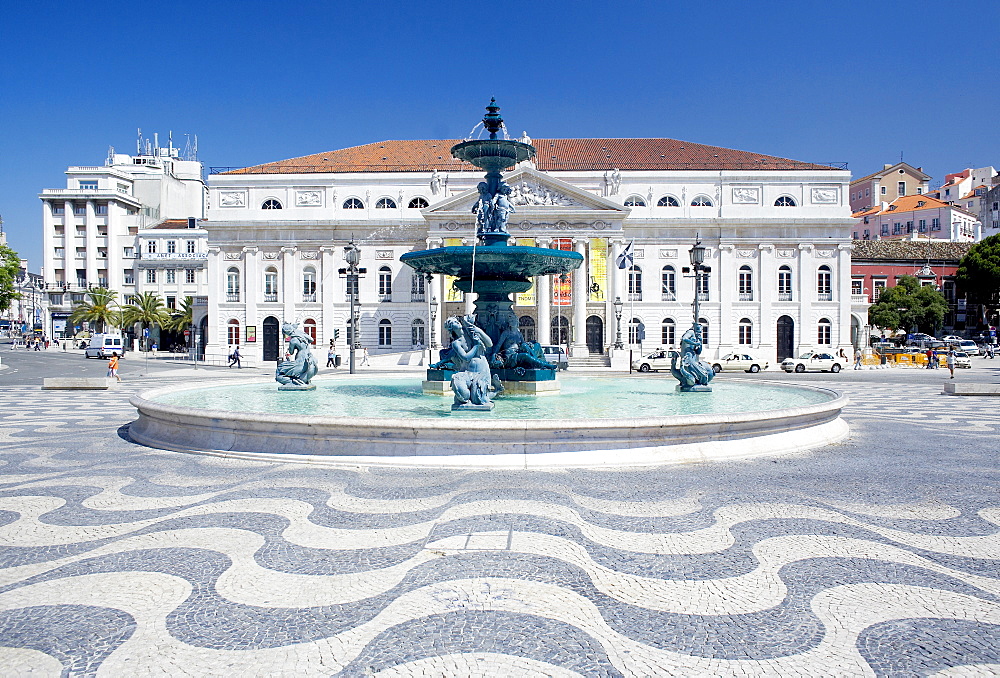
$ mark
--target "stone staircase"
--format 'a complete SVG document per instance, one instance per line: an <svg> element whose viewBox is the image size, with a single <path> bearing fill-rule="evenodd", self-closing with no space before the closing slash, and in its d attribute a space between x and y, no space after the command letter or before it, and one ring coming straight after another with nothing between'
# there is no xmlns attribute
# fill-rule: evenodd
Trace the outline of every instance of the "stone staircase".
<svg viewBox="0 0 1000 678"><path fill-rule="evenodd" d="M594 370L611 368L610 357L605 354L593 354L585 353L582 355L576 355L568 357L569 370Z"/></svg>

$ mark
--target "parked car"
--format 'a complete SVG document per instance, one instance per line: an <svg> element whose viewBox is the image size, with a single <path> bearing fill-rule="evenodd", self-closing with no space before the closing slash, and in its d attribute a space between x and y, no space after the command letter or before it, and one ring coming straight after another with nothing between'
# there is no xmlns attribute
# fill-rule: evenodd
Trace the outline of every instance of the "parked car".
<svg viewBox="0 0 1000 678"><path fill-rule="evenodd" d="M647 354L637 359L632 361L632 369L642 372L665 370L669 370L671 365L671 360L669 350L661 348Z"/></svg>
<svg viewBox="0 0 1000 678"><path fill-rule="evenodd" d="M723 371L740 371L756 373L762 370L766 370L768 366L768 362L747 353L730 353L711 365L716 374Z"/></svg>
<svg viewBox="0 0 1000 678"><path fill-rule="evenodd" d="M789 358L784 361L781 366L784 371L800 373L808 371L829 371L835 373L839 372L842 368L841 362L832 354L809 351L796 358Z"/></svg>
<svg viewBox="0 0 1000 678"><path fill-rule="evenodd" d="M564 347L555 345L541 345L541 349L547 361L556 365L558 370L564 370L568 369L568 357Z"/></svg>
<svg viewBox="0 0 1000 678"><path fill-rule="evenodd" d="M963 341L963 338L955 335L946 335L940 339L945 342L959 342Z"/></svg>
<svg viewBox="0 0 1000 678"><path fill-rule="evenodd" d="M124 344L122 335L106 334L96 334L91 337L85 351L85 357L89 359L90 357L105 358L113 355L120 356L124 356Z"/></svg>
<svg viewBox="0 0 1000 678"><path fill-rule="evenodd" d="M971 362L971 358L969 354L965 352L955 352L955 368L967 368L971 369L972 365Z"/></svg>
<svg viewBox="0 0 1000 678"><path fill-rule="evenodd" d="M980 350L978 345L974 341L968 340L961 340L956 346L956 350L964 352L972 356L976 356L980 355Z"/></svg>

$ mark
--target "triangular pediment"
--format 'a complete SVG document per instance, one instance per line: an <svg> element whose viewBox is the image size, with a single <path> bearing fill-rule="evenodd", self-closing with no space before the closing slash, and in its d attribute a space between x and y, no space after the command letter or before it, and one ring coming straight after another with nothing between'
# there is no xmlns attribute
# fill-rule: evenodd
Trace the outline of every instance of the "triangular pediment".
<svg viewBox="0 0 1000 678"><path fill-rule="evenodd" d="M530 167L520 167L504 176L504 180L512 189L510 200L518 214L536 216L560 213L601 212L611 220L623 219L629 214L629 209L581 188ZM457 213L469 213L479 197L478 189L470 189L423 210L424 216L429 219Z"/></svg>

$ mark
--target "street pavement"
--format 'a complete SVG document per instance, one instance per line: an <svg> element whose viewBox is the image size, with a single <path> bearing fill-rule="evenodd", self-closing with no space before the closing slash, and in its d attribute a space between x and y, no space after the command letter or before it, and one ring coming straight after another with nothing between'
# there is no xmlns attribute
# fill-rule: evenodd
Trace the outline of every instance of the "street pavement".
<svg viewBox="0 0 1000 678"><path fill-rule="evenodd" d="M721 375L717 378L819 383L848 394L849 439L807 452L738 461L610 470L496 471L314 466L239 461L145 448L129 440L130 394L152 387L210 377L237 380L267 371L191 367L129 356L121 370L124 382L105 392L40 391L42 376L103 376L107 363L68 353L20 351L0 354L0 675L548 675L552 676L795 675L1000 675L1000 477L1000 399L943 396L948 370L899 369L816 374ZM1000 383L1000 360L976 359L956 379ZM671 378L664 374L636 375L632 379Z"/></svg>

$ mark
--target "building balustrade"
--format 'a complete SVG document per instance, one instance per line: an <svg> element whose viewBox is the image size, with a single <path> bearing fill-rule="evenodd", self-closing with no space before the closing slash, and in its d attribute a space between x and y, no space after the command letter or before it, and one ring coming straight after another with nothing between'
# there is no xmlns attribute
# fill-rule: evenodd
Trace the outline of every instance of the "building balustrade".
<svg viewBox="0 0 1000 678"><path fill-rule="evenodd" d="M661 301L676 301L676 293L672 292L665 291L661 293Z"/></svg>
<svg viewBox="0 0 1000 678"><path fill-rule="evenodd" d="M269 294L265 293L263 296L263 302L276 303L278 300L278 294ZM235 300L238 301L238 299Z"/></svg>
<svg viewBox="0 0 1000 678"><path fill-rule="evenodd" d="M779 292L777 296L777 301L792 301L792 292Z"/></svg>
<svg viewBox="0 0 1000 678"><path fill-rule="evenodd" d="M753 301L753 292L742 292L738 294L738 301Z"/></svg>
<svg viewBox="0 0 1000 678"><path fill-rule="evenodd" d="M379 294L378 297L378 301L381 302L391 302L392 300L392 295L390 294Z"/></svg>
<svg viewBox="0 0 1000 678"><path fill-rule="evenodd" d="M426 302L426 295L422 293L411 293L411 297L410 302Z"/></svg>
<svg viewBox="0 0 1000 678"><path fill-rule="evenodd" d="M226 293L226 302L240 302L240 293Z"/></svg>
<svg viewBox="0 0 1000 678"><path fill-rule="evenodd" d="M832 292L830 293L817 293L817 301L833 301L833 296Z"/></svg>
<svg viewBox="0 0 1000 678"><path fill-rule="evenodd" d="M317 296L314 292L309 294L303 294L303 302L309 303L313 303L317 301Z"/></svg>
<svg viewBox="0 0 1000 678"><path fill-rule="evenodd" d="M852 294L851 299L852 303L865 304L869 303L867 294Z"/></svg>
<svg viewBox="0 0 1000 678"><path fill-rule="evenodd" d="M699 301L709 301L709 294L706 292L698 292L696 296Z"/></svg>
<svg viewBox="0 0 1000 678"><path fill-rule="evenodd" d="M628 298L628 301L642 301L642 296L641 292L637 293L635 292L631 292L627 294Z"/></svg>

